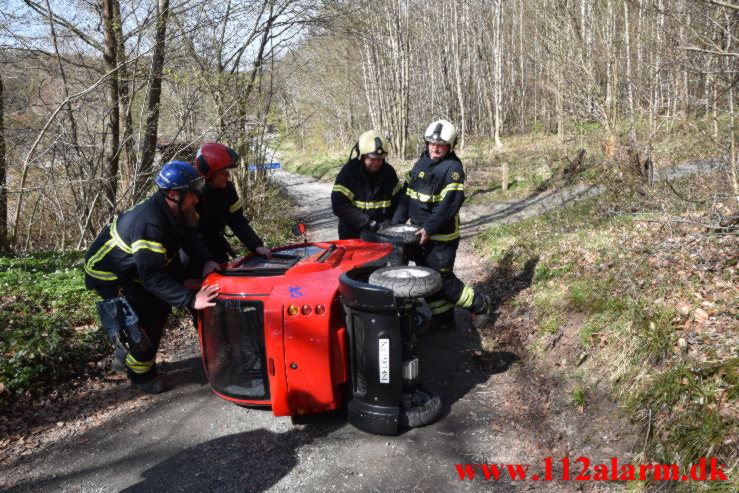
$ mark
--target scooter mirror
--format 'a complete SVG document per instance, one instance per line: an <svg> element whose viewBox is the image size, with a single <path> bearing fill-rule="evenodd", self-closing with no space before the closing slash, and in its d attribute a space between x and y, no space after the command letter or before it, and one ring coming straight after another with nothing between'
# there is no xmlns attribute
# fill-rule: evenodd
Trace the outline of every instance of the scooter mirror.
<svg viewBox="0 0 739 493"><path fill-rule="evenodd" d="M300 236L304 234L305 232L305 225L302 223L296 223L291 227L291 231L294 236Z"/></svg>

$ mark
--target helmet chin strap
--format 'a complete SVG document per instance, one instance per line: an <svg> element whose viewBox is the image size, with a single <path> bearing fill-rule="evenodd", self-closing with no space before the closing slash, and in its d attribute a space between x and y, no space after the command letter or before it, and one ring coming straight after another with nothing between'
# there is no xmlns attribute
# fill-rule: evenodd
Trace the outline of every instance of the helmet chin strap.
<svg viewBox="0 0 739 493"><path fill-rule="evenodd" d="M184 201L186 194L187 193L183 194L182 191L177 190L178 194L178 199L173 199L167 194L168 190L162 190L165 199L170 202L175 204L177 207L177 211L178 215L182 213L182 204Z"/></svg>
<svg viewBox="0 0 739 493"><path fill-rule="evenodd" d="M349 155L349 160L351 160L354 153L356 150L357 155L357 159L361 157L359 153L359 142L357 142L352 148Z"/></svg>

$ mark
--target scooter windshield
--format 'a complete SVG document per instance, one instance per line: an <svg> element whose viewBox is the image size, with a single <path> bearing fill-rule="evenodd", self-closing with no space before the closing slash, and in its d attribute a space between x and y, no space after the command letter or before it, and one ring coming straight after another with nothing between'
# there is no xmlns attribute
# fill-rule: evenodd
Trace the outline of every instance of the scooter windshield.
<svg viewBox="0 0 739 493"><path fill-rule="evenodd" d="M265 362L265 347L263 305L262 301L246 300L225 300L221 299L216 301L216 306L204 313L202 339L206 370L213 389L219 393L232 398L254 401L269 401L270 397L268 378Z"/></svg>

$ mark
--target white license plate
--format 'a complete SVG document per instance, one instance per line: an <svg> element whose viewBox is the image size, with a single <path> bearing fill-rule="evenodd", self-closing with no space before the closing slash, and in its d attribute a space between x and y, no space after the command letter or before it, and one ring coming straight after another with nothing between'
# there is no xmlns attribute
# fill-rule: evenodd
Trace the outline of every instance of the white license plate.
<svg viewBox="0 0 739 493"><path fill-rule="evenodd" d="M390 364L390 339L379 339L379 371L380 383L390 383L390 374L389 370Z"/></svg>

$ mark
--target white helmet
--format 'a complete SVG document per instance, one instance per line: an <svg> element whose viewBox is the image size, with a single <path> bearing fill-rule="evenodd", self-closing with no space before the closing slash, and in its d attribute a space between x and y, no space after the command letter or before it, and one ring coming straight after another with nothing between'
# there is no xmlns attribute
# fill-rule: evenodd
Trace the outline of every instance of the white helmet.
<svg viewBox="0 0 739 493"><path fill-rule="evenodd" d="M456 139L457 131L455 126L451 122L444 120L437 120L430 124L427 128L424 134L424 138L426 142L441 144L449 144L452 149Z"/></svg>

